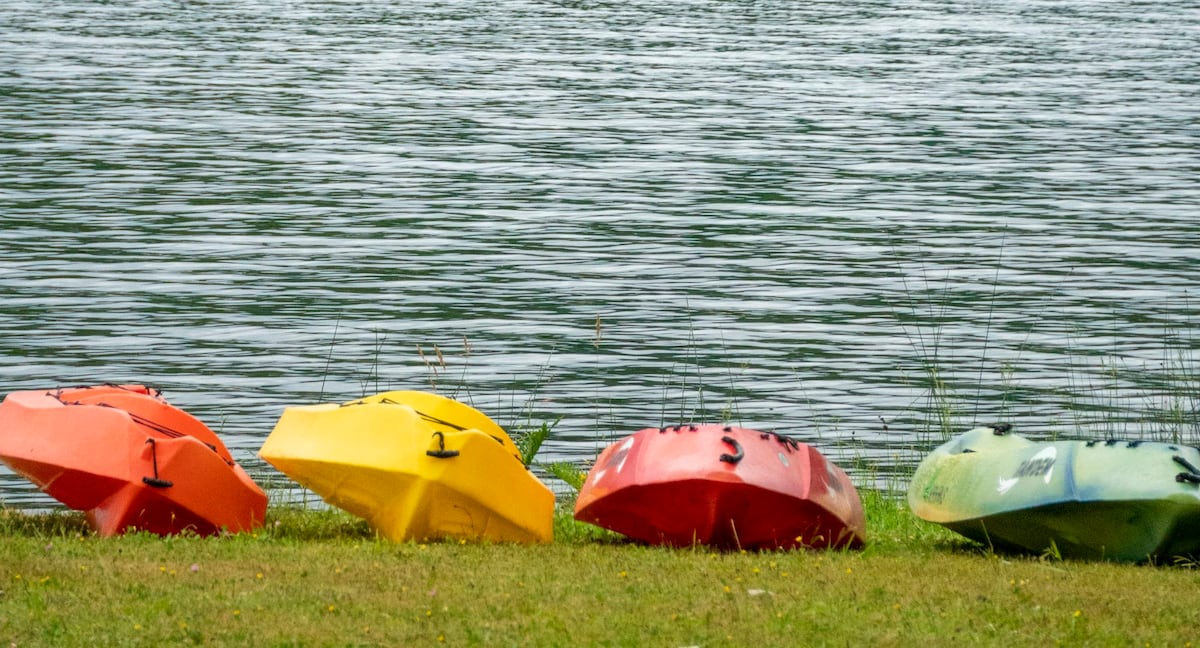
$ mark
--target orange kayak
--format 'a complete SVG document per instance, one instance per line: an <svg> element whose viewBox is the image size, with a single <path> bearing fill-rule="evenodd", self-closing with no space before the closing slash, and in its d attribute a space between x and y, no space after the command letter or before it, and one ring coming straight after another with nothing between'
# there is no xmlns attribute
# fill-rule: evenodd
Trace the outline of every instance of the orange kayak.
<svg viewBox="0 0 1200 648"><path fill-rule="evenodd" d="M647 543L676 546L707 545L723 548L748 549L862 547L865 541L865 518L859 495L846 474L810 446L778 434L737 427L710 424L643 429L603 450L589 474L576 502L575 517Z"/></svg>
<svg viewBox="0 0 1200 648"><path fill-rule="evenodd" d="M89 524L101 536L115 535L131 528L158 534L170 534L189 530L201 535L249 530L263 524L268 497L235 461L217 435L195 417L169 404L158 391L141 385L105 385L99 386L11 392L0 404L0 460L69 508L86 511Z"/></svg>

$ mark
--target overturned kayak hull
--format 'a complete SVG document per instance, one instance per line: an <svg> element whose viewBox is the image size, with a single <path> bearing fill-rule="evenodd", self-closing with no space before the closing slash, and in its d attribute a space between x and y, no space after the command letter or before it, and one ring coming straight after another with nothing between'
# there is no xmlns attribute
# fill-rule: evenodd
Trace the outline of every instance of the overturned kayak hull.
<svg viewBox="0 0 1200 648"><path fill-rule="evenodd" d="M865 541L865 520L860 499L848 477L812 447L775 434L723 425L693 425L644 429L604 449L588 476L576 502L575 517L650 544L677 546L703 545L733 549L784 549L798 547L862 547Z"/></svg>
<svg viewBox="0 0 1200 648"><path fill-rule="evenodd" d="M918 517L942 525L966 537L999 549L1054 554L1071 558L1134 562L1200 554L1200 451L1178 444L1131 441L1073 441L1035 442L1009 432L1007 426L974 428L936 449L918 465L908 491L909 506Z"/></svg>
<svg viewBox="0 0 1200 648"><path fill-rule="evenodd" d="M156 391L141 385L106 385L100 386L10 393L0 405L0 460L69 508L85 511L90 525L99 535L114 535L131 529L159 534L193 532L202 535L249 530L263 525L267 503L266 495L234 460L217 436L200 421L166 402Z"/></svg>
<svg viewBox="0 0 1200 648"><path fill-rule="evenodd" d="M552 541L554 496L519 460L516 447L502 429L485 416L461 403L423 392L390 392L343 404L323 404L287 408L260 451L260 456L296 482L318 494L328 503L365 519L381 536L394 541L452 538L531 543Z"/></svg>

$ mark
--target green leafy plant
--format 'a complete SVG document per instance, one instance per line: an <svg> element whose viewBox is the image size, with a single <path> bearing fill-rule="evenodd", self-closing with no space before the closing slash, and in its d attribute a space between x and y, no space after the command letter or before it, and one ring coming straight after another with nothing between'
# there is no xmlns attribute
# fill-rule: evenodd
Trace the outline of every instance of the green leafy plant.
<svg viewBox="0 0 1200 648"><path fill-rule="evenodd" d="M587 473L572 463L568 462L554 462L540 465L547 473L565 483L576 491L582 489Z"/></svg>
<svg viewBox="0 0 1200 648"><path fill-rule="evenodd" d="M516 435L515 442L521 455L522 462L529 466L537 466L553 477L562 481L576 491L582 488L586 473L574 464L570 462L537 462L536 457L544 442L552 436L554 428L561 422L562 416L551 422L543 422L535 427L528 427Z"/></svg>
<svg viewBox="0 0 1200 648"><path fill-rule="evenodd" d="M545 441L549 439L562 417L560 417L552 422L542 422L538 427L528 427L522 431L518 432L515 442L520 452L522 462L528 465L533 465L537 454Z"/></svg>

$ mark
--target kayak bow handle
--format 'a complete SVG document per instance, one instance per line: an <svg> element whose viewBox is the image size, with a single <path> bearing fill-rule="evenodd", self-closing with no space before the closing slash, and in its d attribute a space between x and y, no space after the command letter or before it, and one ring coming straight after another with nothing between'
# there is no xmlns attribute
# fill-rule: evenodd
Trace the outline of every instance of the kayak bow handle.
<svg viewBox="0 0 1200 648"><path fill-rule="evenodd" d="M729 436L722 436L721 441L732 446L734 450L734 454L728 454L724 453L720 455L719 460L728 463L735 464L744 458L744 451L736 439Z"/></svg>
<svg viewBox="0 0 1200 648"><path fill-rule="evenodd" d="M438 447L436 450L432 449L426 451L426 455L437 458L450 458L458 456L460 454L458 450L445 450L445 443L444 434L439 431L435 431L432 436L438 439Z"/></svg>
<svg viewBox="0 0 1200 648"><path fill-rule="evenodd" d="M1181 472L1177 474L1175 480L1181 483L1185 482L1193 484L1200 484L1200 470L1185 458L1179 455L1175 455L1171 458L1176 462L1186 468L1188 472Z"/></svg>
<svg viewBox="0 0 1200 648"><path fill-rule="evenodd" d="M160 479L158 474L156 450L156 440L148 437L146 443L151 446L151 455L153 471L153 477L143 477L142 481L147 485L156 488L167 488L173 486L173 482L165 479Z"/></svg>

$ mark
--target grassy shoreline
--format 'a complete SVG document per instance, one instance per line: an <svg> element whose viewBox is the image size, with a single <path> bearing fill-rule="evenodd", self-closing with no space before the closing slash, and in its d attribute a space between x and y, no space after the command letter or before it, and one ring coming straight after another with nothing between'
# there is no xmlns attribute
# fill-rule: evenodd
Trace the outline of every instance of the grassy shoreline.
<svg viewBox="0 0 1200 648"><path fill-rule="evenodd" d="M1193 569L1063 561L995 554L911 515L902 503L874 491L864 491L870 543L864 551L716 552L702 548L668 549L626 543L613 534L574 522L567 511L559 511L555 544L534 546L450 542L391 543L377 539L363 522L338 511L272 507L265 527L257 533L211 538L134 535L105 539L88 534L80 514L33 515L0 508L0 641L15 646L112 646L212 644L380 646L413 645L631 646L896 645L920 642L1016 646L1075 645L1191 646L1200 610Z"/></svg>

